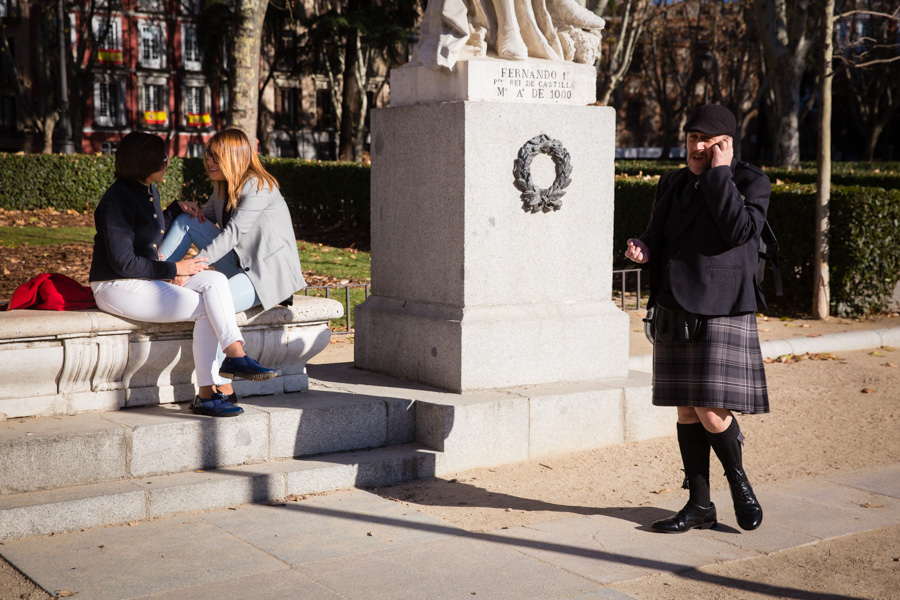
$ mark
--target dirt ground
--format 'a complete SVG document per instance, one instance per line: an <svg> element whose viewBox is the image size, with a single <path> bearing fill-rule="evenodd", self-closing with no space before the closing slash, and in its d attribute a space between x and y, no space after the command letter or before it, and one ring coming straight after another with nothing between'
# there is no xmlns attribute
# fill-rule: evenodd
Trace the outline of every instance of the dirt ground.
<svg viewBox="0 0 900 600"><path fill-rule="evenodd" d="M745 466L753 484L788 482L792 480L900 462L900 441L895 430L900 411L900 348L882 348L809 357L785 357L766 366L772 414L739 418L746 437ZM680 460L674 436L499 467L462 472L451 478L429 480L379 489L377 493L466 530L491 531L615 507L654 506L675 497L682 498ZM756 559L725 563L676 575L657 575L615 586L619 591L641 600L747 600L789 598L802 600L852 598L879 600L897 599L900 588L900 527L889 527L788 550ZM864 320L833 319L829 321L757 319L762 340L885 327L900 327L900 317L895 314ZM45 600L52 597L0 559L0 600ZM312 362L352 362L352 336L334 336L332 344ZM640 329L640 313L631 312L631 352L647 354L651 350ZM725 478L716 476L717 461L713 458L713 494L727 497Z"/></svg>

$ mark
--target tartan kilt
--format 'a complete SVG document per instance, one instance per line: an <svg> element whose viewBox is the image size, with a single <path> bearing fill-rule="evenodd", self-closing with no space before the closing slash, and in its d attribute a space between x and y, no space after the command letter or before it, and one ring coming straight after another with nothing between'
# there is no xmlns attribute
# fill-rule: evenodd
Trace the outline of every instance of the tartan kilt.
<svg viewBox="0 0 900 600"><path fill-rule="evenodd" d="M755 314L749 313L740 316L706 317L697 337L680 344L667 344L657 339L653 349L652 403L657 406L688 406L721 408L747 414L769 413L769 405L764 364L759 341Z"/></svg>

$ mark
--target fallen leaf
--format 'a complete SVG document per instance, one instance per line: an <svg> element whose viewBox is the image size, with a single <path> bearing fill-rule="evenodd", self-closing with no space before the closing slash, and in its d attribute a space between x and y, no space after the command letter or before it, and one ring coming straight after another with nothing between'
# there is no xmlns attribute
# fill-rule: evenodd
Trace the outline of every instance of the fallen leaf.
<svg viewBox="0 0 900 600"><path fill-rule="evenodd" d="M858 505L863 508L885 508L885 505L878 505L869 503L866 503Z"/></svg>
<svg viewBox="0 0 900 600"><path fill-rule="evenodd" d="M821 336L821 334L810 334L805 337L813 338L817 338Z"/></svg>
<svg viewBox="0 0 900 600"><path fill-rule="evenodd" d="M882 346L881 349L886 351L891 352L895 350L893 347L889 346Z"/></svg>
<svg viewBox="0 0 900 600"><path fill-rule="evenodd" d="M770 330L770 328L760 328L759 331L762 332L769 332ZM637 330L635 331L639 331L641 330Z"/></svg>
<svg viewBox="0 0 900 600"><path fill-rule="evenodd" d="M897 368L897 365L893 363L889 362L888 362L883 365L885 366L893 368Z"/></svg>
<svg viewBox="0 0 900 600"><path fill-rule="evenodd" d="M863 388L861 391L861 393L868 394L875 393L875 390L868 388Z"/></svg>
<svg viewBox="0 0 900 600"><path fill-rule="evenodd" d="M871 356L880 357L884 357L884 354L883 354L876 350L870 353Z"/></svg>
<svg viewBox="0 0 900 600"><path fill-rule="evenodd" d="M665 488L660 490L655 490L650 493L657 494L662 494L670 492L670 490L669 488Z"/></svg>
<svg viewBox="0 0 900 600"><path fill-rule="evenodd" d="M65 590L60 590L55 593L56 597L72 597L78 594L78 592L76 592Z"/></svg>
<svg viewBox="0 0 900 600"><path fill-rule="evenodd" d="M539 463L539 465L548 469L553 470L553 468L548 465L547 465L543 463Z"/></svg>
<svg viewBox="0 0 900 600"><path fill-rule="evenodd" d="M803 328L811 328L811 325L805 323L800 326Z"/></svg>

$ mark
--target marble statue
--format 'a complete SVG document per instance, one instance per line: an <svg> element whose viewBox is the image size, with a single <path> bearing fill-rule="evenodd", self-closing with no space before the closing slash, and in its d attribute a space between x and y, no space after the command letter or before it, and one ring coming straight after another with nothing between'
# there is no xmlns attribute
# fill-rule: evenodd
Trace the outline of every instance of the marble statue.
<svg viewBox="0 0 900 600"><path fill-rule="evenodd" d="M451 70L457 61L477 56L492 55L503 59L514 60L534 58L592 64L599 58L601 34L605 21L573 0L429 0L423 18L420 31L420 40L415 49L414 61L431 69L443 67Z"/></svg>

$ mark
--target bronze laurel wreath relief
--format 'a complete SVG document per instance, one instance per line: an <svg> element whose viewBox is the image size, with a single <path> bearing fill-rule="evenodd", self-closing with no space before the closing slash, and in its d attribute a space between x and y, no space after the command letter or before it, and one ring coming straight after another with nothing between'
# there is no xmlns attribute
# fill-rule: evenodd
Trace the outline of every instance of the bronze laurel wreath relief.
<svg viewBox="0 0 900 600"><path fill-rule="evenodd" d="M561 209L561 198L565 193L565 189L571 182L571 177L572 168L569 154L560 141L551 138L544 133L526 142L520 150L514 164L513 173L515 187L522 192L523 210L531 213L555 211ZM556 178L548 189L540 188L534 184L530 168L532 161L539 153L549 154L555 165Z"/></svg>

